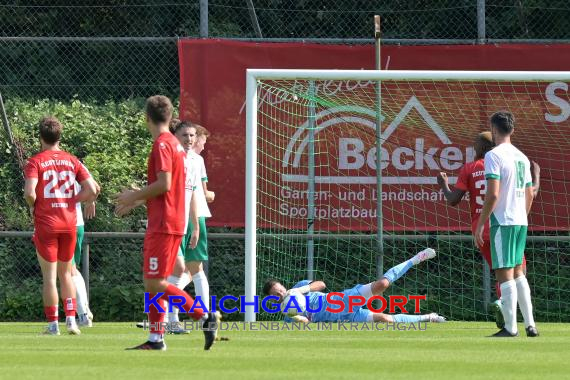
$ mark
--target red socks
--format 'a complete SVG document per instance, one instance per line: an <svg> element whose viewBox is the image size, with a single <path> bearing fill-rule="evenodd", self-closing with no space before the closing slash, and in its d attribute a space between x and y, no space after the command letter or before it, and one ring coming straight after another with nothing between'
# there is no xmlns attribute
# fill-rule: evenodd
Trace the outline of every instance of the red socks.
<svg viewBox="0 0 570 380"><path fill-rule="evenodd" d="M203 309L195 308L193 312L189 313L190 310L194 302L193 298L191 297L184 291L171 284L169 284L163 295L160 300L168 301L168 296L177 296L181 297L185 299L185 304L184 302L183 308L189 315L189 316L195 320L201 319L204 314Z"/></svg>
<svg viewBox="0 0 570 380"><path fill-rule="evenodd" d="M75 298L67 298L63 301L64 305L65 313L66 317L75 317L76 313L77 306Z"/></svg>
<svg viewBox="0 0 570 380"><path fill-rule="evenodd" d="M58 321L58 306L56 305L54 306L44 306L44 311L46 318L48 322L53 322Z"/></svg>
<svg viewBox="0 0 570 380"><path fill-rule="evenodd" d="M189 315L189 316L195 320L200 320L204 314L203 310L199 308L195 308L193 312L189 312L192 307L194 300L187 293L173 285L169 284L164 293L158 300L159 305L166 311L164 313L160 313L154 305L150 305L149 312L149 317L150 333L159 334L164 334L164 327L163 323L165 314L167 311L165 307L165 303L168 302L168 296L177 296L182 298L186 301L182 307ZM156 294L149 294L149 298L153 298Z"/></svg>

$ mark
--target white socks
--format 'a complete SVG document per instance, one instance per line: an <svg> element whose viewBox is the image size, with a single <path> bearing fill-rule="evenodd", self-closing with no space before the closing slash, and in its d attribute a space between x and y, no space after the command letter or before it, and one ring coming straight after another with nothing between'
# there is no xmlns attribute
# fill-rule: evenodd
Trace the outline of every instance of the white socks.
<svg viewBox="0 0 570 380"><path fill-rule="evenodd" d="M516 284L517 294L518 303L522 314L524 319L525 327L535 326L535 322L533 317L533 313L530 289L528 282L525 276L523 275L513 280Z"/></svg>
<svg viewBox="0 0 570 380"><path fill-rule="evenodd" d="M186 287L192 280L188 272L183 272L180 278L179 279L179 283L180 284L176 285L179 289L184 290Z"/></svg>
<svg viewBox="0 0 570 380"><path fill-rule="evenodd" d="M187 272L183 272L181 276L179 277L171 275L166 280L171 284L182 290L191 282L191 278ZM166 301L166 308L167 314L165 317L165 322L179 322L179 308L174 308L172 312L168 312L168 304Z"/></svg>
<svg viewBox="0 0 570 380"><path fill-rule="evenodd" d="M77 314L80 316L88 312L88 300L87 296L86 285L82 276L78 270L77 275L72 275L72 281L74 282L76 289Z"/></svg>
<svg viewBox="0 0 570 380"><path fill-rule="evenodd" d="M516 319L517 303L517 286L514 279L500 284L501 294L501 298L503 306L503 315L505 322L505 328L511 333L515 335L518 331Z"/></svg>
<svg viewBox="0 0 570 380"><path fill-rule="evenodd" d="M196 296L199 296L203 304L210 310L210 305L209 286L207 278L204 272L200 271L192 276L192 279L194 283Z"/></svg>
<svg viewBox="0 0 570 380"><path fill-rule="evenodd" d="M77 325L76 320L74 316L66 316L66 326L68 329L71 328L77 328Z"/></svg>

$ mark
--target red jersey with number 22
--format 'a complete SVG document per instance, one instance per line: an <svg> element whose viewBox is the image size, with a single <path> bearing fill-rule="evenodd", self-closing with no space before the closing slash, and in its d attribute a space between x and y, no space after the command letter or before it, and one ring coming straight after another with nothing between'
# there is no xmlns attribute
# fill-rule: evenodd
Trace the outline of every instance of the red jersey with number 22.
<svg viewBox="0 0 570 380"><path fill-rule="evenodd" d="M157 180L157 174L162 171L171 173L171 183L170 190L154 198L148 199L147 204L148 224L147 231L178 235L184 235L185 219L185 161L186 153L176 137L168 132L159 135L153 144L148 163L148 184L151 184Z"/></svg>
<svg viewBox="0 0 570 380"><path fill-rule="evenodd" d="M472 223L472 232L474 233L482 211L486 189L486 184L484 164L484 158L465 164L460 170L457 182L455 186L457 189L468 192L470 199L469 198ZM484 234L486 238L489 236L488 222L485 227Z"/></svg>
<svg viewBox="0 0 570 380"><path fill-rule="evenodd" d="M31 178L38 178L36 189L36 200L34 206L34 223L36 227L48 228L52 232L66 232L73 231L76 227L76 204L75 183L84 181L90 177L89 173L76 157L69 153L59 150L46 150L29 158L24 170L26 179Z"/></svg>

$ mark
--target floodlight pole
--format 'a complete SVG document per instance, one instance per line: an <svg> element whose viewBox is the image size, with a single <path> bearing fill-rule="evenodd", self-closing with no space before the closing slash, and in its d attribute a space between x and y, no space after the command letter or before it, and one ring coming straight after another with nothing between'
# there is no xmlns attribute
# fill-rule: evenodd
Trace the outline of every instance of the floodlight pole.
<svg viewBox="0 0 570 380"><path fill-rule="evenodd" d="M376 238L377 254L377 261L376 265L377 269L377 278L381 278L383 274L383 263L384 255L383 232L382 201L382 181L381 158L382 143L381 108L381 81L376 81L376 198L377 220ZM376 70L381 70L381 47L380 43L381 33L381 21L379 15L375 15L374 18L375 31L374 35L375 39L375 56L376 60L375 65Z"/></svg>

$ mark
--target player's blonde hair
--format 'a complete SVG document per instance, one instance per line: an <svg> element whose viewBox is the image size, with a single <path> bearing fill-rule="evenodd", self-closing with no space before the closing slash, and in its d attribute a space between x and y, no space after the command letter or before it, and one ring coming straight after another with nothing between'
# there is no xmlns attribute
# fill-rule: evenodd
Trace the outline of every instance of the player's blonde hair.
<svg viewBox="0 0 570 380"><path fill-rule="evenodd" d="M207 129L202 126L198 124L194 124L194 126L196 129L196 133L198 137L203 136L207 138L210 136L210 132Z"/></svg>

